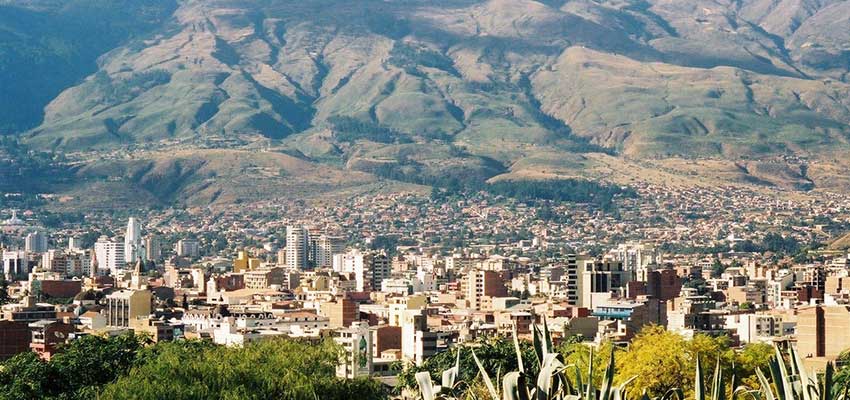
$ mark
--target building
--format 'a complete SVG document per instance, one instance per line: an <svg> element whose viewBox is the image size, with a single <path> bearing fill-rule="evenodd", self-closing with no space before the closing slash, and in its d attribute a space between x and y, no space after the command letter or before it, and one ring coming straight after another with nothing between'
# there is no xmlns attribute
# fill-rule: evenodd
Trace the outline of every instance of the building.
<svg viewBox="0 0 850 400"><path fill-rule="evenodd" d="M28 253L45 253L48 249L48 243L47 236L40 231L34 231L26 235L25 241L25 251Z"/></svg>
<svg viewBox="0 0 850 400"><path fill-rule="evenodd" d="M76 237L69 237L68 240L68 245L67 249L70 251L74 252L78 252L83 250L81 244L80 238Z"/></svg>
<svg viewBox="0 0 850 400"><path fill-rule="evenodd" d="M150 291L146 290L128 290L115 291L106 297L107 304L105 310L108 326L119 327L129 327L130 320L135 318L147 316L151 314L152 306L152 295Z"/></svg>
<svg viewBox="0 0 850 400"><path fill-rule="evenodd" d="M133 217L129 218L124 238L124 247L125 263L134 263L141 258L143 260L146 255L141 234L141 225L137 218Z"/></svg>
<svg viewBox="0 0 850 400"><path fill-rule="evenodd" d="M16 321L0 320L0 361L10 358L15 355L29 350L29 345L32 339L32 335L28 323L24 322Z"/></svg>
<svg viewBox="0 0 850 400"><path fill-rule="evenodd" d="M3 273L7 281L26 280L28 275L31 271L26 252L19 250L12 251L6 250L2 251Z"/></svg>
<svg viewBox="0 0 850 400"><path fill-rule="evenodd" d="M784 322L782 316L778 315L764 314L731 314L726 317L726 327L736 330L741 343L745 343L762 342L769 343L779 338L793 333L793 330L788 331L789 323Z"/></svg>
<svg viewBox="0 0 850 400"><path fill-rule="evenodd" d="M337 331L334 336L334 340L337 344L341 345L344 351L344 356L337 368L337 376L341 378L350 379L361 377L367 377L371 376L373 369L373 338L368 324L364 322L355 322L351 327Z"/></svg>
<svg viewBox="0 0 850 400"><path fill-rule="evenodd" d="M194 239L180 239L175 246L175 252L177 256L182 257L186 257L192 259L199 257L200 253L200 244L198 240Z"/></svg>
<svg viewBox="0 0 850 400"><path fill-rule="evenodd" d="M243 272L257 269L262 264L262 260L258 258L253 258L245 251L239 251L237 254L237 258L234 259L233 264L233 272Z"/></svg>
<svg viewBox="0 0 850 400"><path fill-rule="evenodd" d="M102 271L104 272L108 271L113 277L117 277L124 273L127 269L127 265L124 253L124 244L111 240L105 236L101 236L94 245L97 267L98 272Z"/></svg>
<svg viewBox="0 0 850 400"><path fill-rule="evenodd" d="M386 254L382 252L376 252L360 253L355 255L355 262L354 269L356 285L356 290L361 292L370 291L380 291L382 287L382 282L391 276L391 266L390 261Z"/></svg>
<svg viewBox="0 0 850 400"><path fill-rule="evenodd" d="M145 254L145 259L155 261L162 259L162 246L161 239L157 236L151 234L145 238L144 244Z"/></svg>
<svg viewBox="0 0 850 400"><path fill-rule="evenodd" d="M14 304L7 304L2 306L2 319L15 322L34 322L40 320L55 320L57 317L56 307L52 304L40 303L36 303L35 296L29 295L24 298L22 303Z"/></svg>
<svg viewBox="0 0 850 400"><path fill-rule="evenodd" d="M402 311L401 329L402 327L402 357L413 362L417 365L421 365L425 360L436 354L438 334L435 332L429 332L427 324L427 316L423 309L411 309Z"/></svg>
<svg viewBox="0 0 850 400"><path fill-rule="evenodd" d="M285 268L279 267L275 267L267 269L260 269L248 271L244 273L245 288L252 289L265 289L269 288L273 285L282 286L288 279Z"/></svg>
<svg viewBox="0 0 850 400"><path fill-rule="evenodd" d="M610 293L625 290L627 283L631 281L635 272L625 270L622 262L611 259L595 260L597 259L589 259L582 262L578 288L581 294L578 306L589 308L594 308L594 297L610 298Z"/></svg>
<svg viewBox="0 0 850 400"><path fill-rule="evenodd" d="M476 270L478 269L469 272L463 282L464 284L463 291L469 308L473 310L481 310L487 301L495 297L507 297L507 289L499 273L495 271Z"/></svg>
<svg viewBox="0 0 850 400"><path fill-rule="evenodd" d="M84 251L58 250L52 249L43 253L41 266L43 270L57 273L67 277L79 277L88 275L91 263L90 256Z"/></svg>
<svg viewBox="0 0 850 400"><path fill-rule="evenodd" d="M564 271L561 280L566 282L566 299L569 305L579 306L581 303L581 272L584 266L584 264L593 260L593 258L587 255L568 254L563 260L564 264L563 265Z"/></svg>
<svg viewBox="0 0 850 400"><path fill-rule="evenodd" d="M343 237L323 235L322 233L315 242L315 266L320 268L325 267L332 267L333 263L333 255L336 254L343 253L345 248L345 241Z"/></svg>
<svg viewBox="0 0 850 400"><path fill-rule="evenodd" d="M308 268L308 260L309 254L308 250L309 244L308 231L304 227L296 226L288 226L286 233L286 264L290 269L297 270L302 270Z"/></svg>
<svg viewBox="0 0 850 400"><path fill-rule="evenodd" d="M150 315L132 319L128 322L131 324L129 326L136 334L143 333L147 334L154 342L167 341L171 341L175 339L175 335L180 333L182 330L162 320L154 318Z"/></svg>
<svg viewBox="0 0 850 400"><path fill-rule="evenodd" d="M651 244L630 242L630 243L621 244L609 253L613 256L614 260L622 262L624 270L636 273L636 280L647 281L646 273L650 271L652 267L658 264L660 258L659 253L655 247Z"/></svg>
<svg viewBox="0 0 850 400"><path fill-rule="evenodd" d="M320 313L329 319L328 323L330 328L345 328L350 326L355 321L359 320L359 307L357 302L348 298L342 297L343 298L338 298L334 301L322 302L320 306Z"/></svg>
<svg viewBox="0 0 850 400"><path fill-rule="evenodd" d="M32 334L32 338L29 346L32 351L38 354L39 357L47 361L55 354L60 346L66 343L71 333L76 332L75 325L53 320L40 320L29 324Z"/></svg>
<svg viewBox="0 0 850 400"><path fill-rule="evenodd" d="M50 298L68 299L74 297L82 291L82 280L47 280L37 280L38 283L32 282L31 285L33 288L33 294L40 295Z"/></svg>
<svg viewBox="0 0 850 400"><path fill-rule="evenodd" d="M797 341L798 351L801 356L811 358L824 358L832 361L850 346L850 307L843 305L829 306L817 305L799 309L797 324Z"/></svg>

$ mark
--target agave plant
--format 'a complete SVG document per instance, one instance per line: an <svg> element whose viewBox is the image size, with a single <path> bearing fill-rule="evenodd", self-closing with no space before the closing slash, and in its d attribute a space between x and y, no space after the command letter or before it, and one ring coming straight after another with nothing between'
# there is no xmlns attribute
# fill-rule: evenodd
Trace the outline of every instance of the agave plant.
<svg viewBox="0 0 850 400"><path fill-rule="evenodd" d="M805 367L802 358L791 345L787 346L787 363L779 347L774 345L775 354L769 365L772 384L761 370L757 368L756 372L760 385L760 390L755 391L754 397L766 400L844 400L847 395L848 387L834 388L833 376L835 371L832 363L828 362L822 377L810 373Z"/></svg>
<svg viewBox="0 0 850 400"><path fill-rule="evenodd" d="M479 370L479 375L485 386L487 395L493 400L625 400L625 388L633 378L618 386L614 385L615 366L613 348L600 388L595 387L592 382L593 361L592 352L585 385L580 369L576 366L565 366L562 355L554 351L548 324L544 318L542 329L536 325L533 326L533 344L540 368L537 376L530 376L525 369L515 325L512 334L517 359L518 371L512 371L502 376L500 386L497 379L493 380L473 350L472 356ZM459 350L456 365L444 372L442 385L434 385L428 372L420 372L415 375L423 400L451 399L457 382L455 382L459 369ZM575 382L571 383L567 376L567 371L574 371Z"/></svg>

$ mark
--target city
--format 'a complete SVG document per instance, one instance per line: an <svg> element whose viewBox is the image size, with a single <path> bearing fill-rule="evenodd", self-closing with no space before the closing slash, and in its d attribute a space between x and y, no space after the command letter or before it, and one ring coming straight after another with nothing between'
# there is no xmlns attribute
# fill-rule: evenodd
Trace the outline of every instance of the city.
<svg viewBox="0 0 850 400"><path fill-rule="evenodd" d="M850 400L850 49L850 0L0 0L0 400Z"/></svg>
<svg viewBox="0 0 850 400"><path fill-rule="evenodd" d="M514 334L527 341L544 322L556 343L627 346L647 327L659 326L686 339L705 336L725 339L732 350L752 344L793 343L808 367L819 368L842 357L850 342L843 326L850 320L849 251L836 240L850 223L850 201L836 195L783 201L774 196L728 188L689 190L644 186L633 196L615 198L615 208L605 211L593 205L542 200L520 201L482 192L459 194L413 192L352 198L340 204L260 203L220 210L150 210L137 218L99 213L49 230L39 223L39 211L9 210L2 225L5 304L0 330L4 360L26 351L48 361L67 345L88 335L115 337L132 332L158 342L200 340L235 348L282 338L319 343L329 339L345 350L335 369L339 379L372 378L403 395L412 393L401 375L454 348Z"/></svg>

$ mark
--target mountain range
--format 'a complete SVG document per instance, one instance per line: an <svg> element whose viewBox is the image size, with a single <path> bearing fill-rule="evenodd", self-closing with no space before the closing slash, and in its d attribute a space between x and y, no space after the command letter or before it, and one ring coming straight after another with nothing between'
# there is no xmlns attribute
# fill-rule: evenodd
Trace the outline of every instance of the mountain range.
<svg viewBox="0 0 850 400"><path fill-rule="evenodd" d="M794 191L850 189L847 155L850 137L850 1L836 0L325 0L180 0L120 1L0 0L0 128L31 148L72 155L77 191L108 182L163 202L200 204L274 197L296 177L305 191L379 184L379 178L436 186L446 182L575 177L625 184L645 182L675 185L744 185ZM239 177L257 168L275 172L251 174L250 194L232 188Z"/></svg>

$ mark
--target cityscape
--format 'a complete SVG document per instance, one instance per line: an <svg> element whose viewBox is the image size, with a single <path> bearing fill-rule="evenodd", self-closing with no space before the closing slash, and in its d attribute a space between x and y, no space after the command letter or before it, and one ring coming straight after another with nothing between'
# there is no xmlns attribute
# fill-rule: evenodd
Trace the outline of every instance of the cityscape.
<svg viewBox="0 0 850 400"><path fill-rule="evenodd" d="M0 400L850 400L850 26L849 0L0 0Z"/></svg>
<svg viewBox="0 0 850 400"><path fill-rule="evenodd" d="M850 223L850 201L836 194L783 200L784 193L756 193L733 188L679 189L648 185L636 188L636 196L615 196L612 207L544 200L522 201L485 192L454 194L438 190L355 197L332 205L324 202L259 203L224 209L152 210L128 217L110 213L93 213L82 220L47 229L40 221L39 211L9 209L3 224L3 317L0 327L4 360L28 351L47 361L84 336L118 337L130 333L147 337L154 343L199 340L234 349L282 339L319 343L330 340L344 351L333 369L338 379L373 379L398 396L416 396L408 375L411 370L428 366L428 360L457 348L513 335L528 341L544 322L554 343L625 347L652 326L691 340L701 337L721 338L731 350L758 344L793 343L807 366L815 369L836 361L850 345L844 326L850 320L849 249L842 236Z"/></svg>

